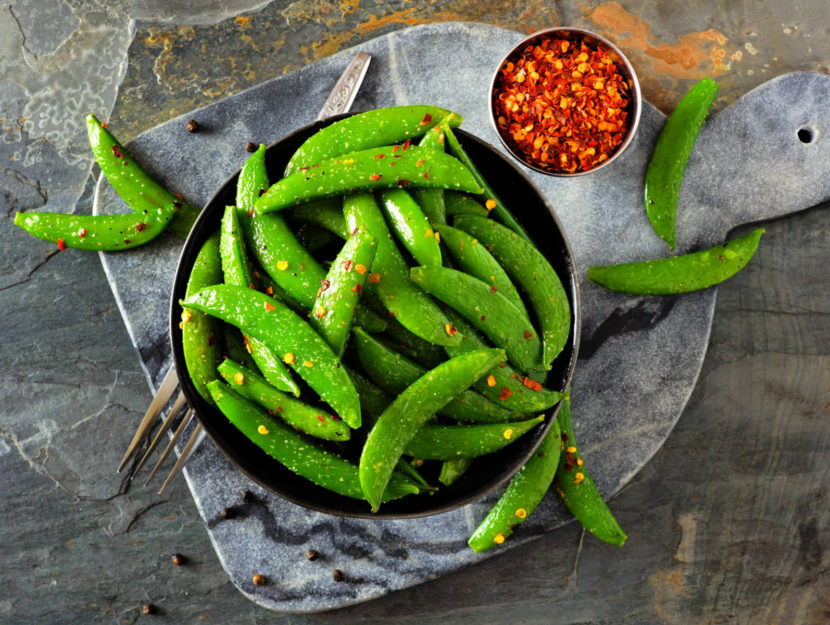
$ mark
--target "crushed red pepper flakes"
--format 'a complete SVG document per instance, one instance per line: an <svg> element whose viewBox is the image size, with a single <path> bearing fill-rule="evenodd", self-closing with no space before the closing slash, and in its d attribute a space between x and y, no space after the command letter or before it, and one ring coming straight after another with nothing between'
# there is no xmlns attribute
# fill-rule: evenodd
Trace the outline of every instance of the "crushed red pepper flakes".
<svg viewBox="0 0 830 625"><path fill-rule="evenodd" d="M523 335L525 339L529 339L533 337L533 333L528 330L526 330Z"/></svg>
<svg viewBox="0 0 830 625"><path fill-rule="evenodd" d="M540 383L526 376L522 381L523 385L528 388L535 391L541 391L542 387Z"/></svg>
<svg viewBox="0 0 830 625"><path fill-rule="evenodd" d="M84 237L85 237L87 233L87 229L83 228L79 230L79 236L83 238Z"/></svg>
<svg viewBox="0 0 830 625"><path fill-rule="evenodd" d="M57 245L59 250L61 251L65 250L67 246L65 242L62 238L58 238L57 241Z"/></svg>
<svg viewBox="0 0 830 625"><path fill-rule="evenodd" d="M138 232L142 232L147 226L147 224L143 222L136 224L136 229Z"/></svg>
<svg viewBox="0 0 830 625"><path fill-rule="evenodd" d="M421 121L419 125L424 126L432 122L432 117L430 113L426 113L423 119Z"/></svg>
<svg viewBox="0 0 830 625"><path fill-rule="evenodd" d="M112 151L115 157L120 159L123 158L123 154L120 149L118 145L113 145L112 147Z"/></svg>
<svg viewBox="0 0 830 625"><path fill-rule="evenodd" d="M499 399L503 401L507 400L512 394L512 392L506 387L502 387L501 391L499 395Z"/></svg>
<svg viewBox="0 0 830 625"><path fill-rule="evenodd" d="M381 179L382 178L382 174L373 174L369 176L370 180L375 181L377 181Z"/></svg>
<svg viewBox="0 0 830 625"><path fill-rule="evenodd" d="M374 158L379 159L381 159L385 157L385 154L383 153L379 153L374 156Z"/></svg>
<svg viewBox="0 0 830 625"><path fill-rule="evenodd" d="M348 259L342 262L342 266L345 271L350 272L354 266L354 262L350 259Z"/></svg>
<svg viewBox="0 0 830 625"><path fill-rule="evenodd" d="M265 309L269 311L274 311L275 309L275 308L271 303L267 302L265 302Z"/></svg>
<svg viewBox="0 0 830 625"><path fill-rule="evenodd" d="M493 94L493 107L498 128L509 145L537 167L550 171L570 173L589 170L610 158L624 140L629 124L627 108L631 100L630 87L606 49L582 40L575 42L550 37L530 44L505 61L499 72Z"/></svg>

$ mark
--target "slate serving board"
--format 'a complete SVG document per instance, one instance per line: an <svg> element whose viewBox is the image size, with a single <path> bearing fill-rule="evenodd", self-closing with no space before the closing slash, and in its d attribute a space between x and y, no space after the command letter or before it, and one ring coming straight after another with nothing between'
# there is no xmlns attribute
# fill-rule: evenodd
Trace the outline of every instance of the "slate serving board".
<svg viewBox="0 0 830 625"><path fill-rule="evenodd" d="M449 513L413 520L357 520L331 517L290 504L257 488L227 462L211 443L205 443L185 471L188 483L223 566L238 589L263 607L284 612L315 612L359 602L431 579L537 537L569 520L555 496L548 496L522 528L501 547L477 556L466 547L467 538L499 493ZM500 145L487 117L487 84L499 58L523 37L519 33L480 24L443 23L394 32L151 129L129 144L130 151L162 182L199 206L245 161L247 141L268 143L313 120L332 86L356 51L366 51L374 58L353 110L408 103L431 103L458 111L466 117L462 127L492 144ZM608 292L583 279L580 284L583 312L580 356L572 387L576 433L597 484L607 497L619 490L659 449L680 415L695 384L705 354L715 302L716 289L681 296L645 297ZM798 72L770 80L715 117L703 129L689 164L681 196L677 229L679 253L718 243L736 226L800 211L830 199L830 76ZM624 262L668 255L666 246L649 227L642 204L644 172L664 116L646 102L636 140L616 162L598 173L566 180L528 173L550 200L569 237L581 277L590 265ZM102 262L152 389L156 388L170 365L167 325L170 288L182 241L165 237L127 254L101 254ZM127 212L127 208L103 179L97 187L94 209L97 213ZM257 588L251 581L253 573L263 573L270 582ZM198 119L200 133L186 133L186 119ZM220 511L230 505L238 511L233 519L224 519ZM322 557L308 563L303 554L313 547ZM344 571L345 582L332 583L334 568ZM257 501L242 503L241 494L251 489Z"/></svg>

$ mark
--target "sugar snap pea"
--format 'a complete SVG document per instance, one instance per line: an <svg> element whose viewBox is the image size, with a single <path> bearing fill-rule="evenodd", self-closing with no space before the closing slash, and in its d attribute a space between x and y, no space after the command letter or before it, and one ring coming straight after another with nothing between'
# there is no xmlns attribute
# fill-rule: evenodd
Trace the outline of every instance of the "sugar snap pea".
<svg viewBox="0 0 830 625"><path fill-rule="evenodd" d="M405 446L404 453L414 457L426 460L448 460L461 457L474 458L495 452L514 442L531 429L544 420L544 415L530 419L501 424L445 425L424 424Z"/></svg>
<svg viewBox="0 0 830 625"><path fill-rule="evenodd" d="M220 348L222 344L220 324L215 318L195 310L185 309L182 315L182 348L188 374L198 393L209 403L213 403L212 397L207 389L207 383L217 378L216 369L220 359ZM190 297L204 287L222 283L223 277L219 248L219 233L214 233L205 240L194 261L186 287L186 297Z"/></svg>
<svg viewBox="0 0 830 625"><path fill-rule="evenodd" d="M454 226L472 235L483 243L514 281L527 295L540 326L543 342L543 354L542 361L544 369L550 369L553 361L562 350L570 334L571 312L568 297L560 278L543 254L531 243L506 227L493 221L470 215L461 215L455 219Z"/></svg>
<svg viewBox="0 0 830 625"><path fill-rule="evenodd" d="M557 491L572 514L579 520L583 527L600 539L611 544L622 546L627 537L600 494L584 463L574 436L570 406L570 400L566 398L557 417L561 427L562 451L560 455L554 483Z"/></svg>
<svg viewBox="0 0 830 625"><path fill-rule="evenodd" d="M395 319L391 317L388 325L382 335L377 337L398 352L405 355L422 366L428 368L433 368L447 359L447 354L443 347L422 339L408 330ZM478 347L487 347L483 344Z"/></svg>
<svg viewBox="0 0 830 625"><path fill-rule="evenodd" d="M347 229L342 209L342 200L339 196L319 200L291 208L285 209L282 216L292 222L312 223L334 234L344 240L348 238L349 233Z"/></svg>
<svg viewBox="0 0 830 625"><path fill-rule="evenodd" d="M666 122L657 140L647 169L645 183L645 204L648 218L657 234L668 243L670 250L675 248L675 226L678 199L686 167L698 135L719 89L719 85L707 77L698 82L680 101Z"/></svg>
<svg viewBox="0 0 830 625"><path fill-rule="evenodd" d="M418 264L427 265L440 265L442 261L440 247L430 224L420 207L411 195L405 189L388 189L378 192L379 203L393 232L404 247L412 256Z"/></svg>
<svg viewBox="0 0 830 625"><path fill-rule="evenodd" d="M285 176L298 169L351 152L399 143L424 135L430 127L445 119L453 127L459 126L463 118L459 115L438 107L426 105L408 105L376 109L357 114L337 121L318 131L306 140L290 159L285 171Z"/></svg>
<svg viewBox="0 0 830 625"><path fill-rule="evenodd" d="M488 210L476 199L468 194L451 191L445 191L445 210L447 218L452 218L462 214L472 214L487 218L489 214Z"/></svg>
<svg viewBox="0 0 830 625"><path fill-rule="evenodd" d="M219 409L241 432L262 450L295 473L322 487L350 498L364 499L358 473L358 467L339 456L318 446L295 431L271 417L257 405L237 393L222 381L214 380L208 387ZM420 488L408 479L390 471L390 480L377 499L387 501L420 492Z"/></svg>
<svg viewBox="0 0 830 625"><path fill-rule="evenodd" d="M661 259L614 265L589 267L588 279L611 290L647 294L668 294L683 293L710 287L723 281L734 275L746 265L755 253L764 230L759 228L742 237L737 238L715 247L684 255Z"/></svg>
<svg viewBox="0 0 830 625"><path fill-rule="evenodd" d="M373 512L378 510L382 497L395 467L405 447L421 426L435 413L494 366L505 359L505 351L498 349L485 349L467 353L452 359L427 372L412 384L392 402L380 416L369 433L361 454L359 465L359 476L362 489Z"/></svg>
<svg viewBox="0 0 830 625"><path fill-rule="evenodd" d="M437 224L446 223L446 212L444 196L444 189L416 188L412 190L412 194L430 223ZM445 135L440 124L436 124L424 136L419 143L419 147L441 151L445 151Z"/></svg>
<svg viewBox="0 0 830 625"><path fill-rule="evenodd" d="M556 420L535 453L515 474L495 505L469 538L468 543L472 550L479 553L501 543L512 534L514 527L524 522L543 499L553 480L560 456L561 439L560 434L560 426Z"/></svg>
<svg viewBox="0 0 830 625"><path fill-rule="evenodd" d="M457 268L491 285L495 285L499 293L503 295L527 317L527 310L518 292L505 271L488 250L473 237L467 233L447 225L436 225L435 228L445 246L455 261Z"/></svg>
<svg viewBox="0 0 830 625"><path fill-rule="evenodd" d="M509 361L520 370L526 372L538 367L543 356L538 334L529 321L506 297L499 293L496 287L457 270L433 266L427 267L412 267L410 273L411 279L424 290L454 309L483 333L497 346L505 349Z"/></svg>
<svg viewBox="0 0 830 625"><path fill-rule="evenodd" d="M452 333L446 317L432 300L410 280L408 266L394 242L375 199L370 193L348 195L344 200L344 210L349 230L365 229L378 240L372 274L368 279L370 293L376 294L391 315L411 332L426 340L439 345L454 345L460 343L462 338Z"/></svg>
<svg viewBox="0 0 830 625"><path fill-rule="evenodd" d="M326 197L376 189L414 187L448 188L473 193L481 193L482 189L464 165L456 159L444 153L412 146L384 146L352 153L325 161L306 169L297 170L274 184L256 202L256 210L265 214Z"/></svg>
<svg viewBox="0 0 830 625"><path fill-rule="evenodd" d="M337 355L341 356L345 347L356 311L360 305L360 299L376 253L376 239L364 230L358 229L346 242L334 261L318 292L312 308L310 323L328 343Z"/></svg>
<svg viewBox="0 0 830 625"><path fill-rule="evenodd" d="M350 440L350 429L344 422L327 412L286 395L275 387L264 377L229 358L222 361L217 368L220 375L234 390L268 410L296 429L314 437L326 440L341 441Z"/></svg>
<svg viewBox="0 0 830 625"><path fill-rule="evenodd" d="M173 207L175 217L169 228L169 232L181 238L186 238L201 209L171 193L150 177L132 157L129 153L91 112L86 119L87 136L96 161L100 167L102 172L113 188L136 213L143 214L165 207Z"/></svg>
<svg viewBox="0 0 830 625"><path fill-rule="evenodd" d="M474 458L455 458L443 462L437 480L446 486L450 486L465 474L470 467L474 463Z"/></svg>
<svg viewBox="0 0 830 625"><path fill-rule="evenodd" d="M171 222L176 212L170 206L163 208L147 209L146 211L114 215L82 215L40 212L16 213L14 224L32 235L45 241L58 244L59 249L69 248L104 251L118 251L133 248L147 243L159 235Z"/></svg>
<svg viewBox="0 0 830 625"><path fill-rule="evenodd" d="M478 170L472 160L463 148L450 127L446 123L443 127L450 152L460 160L469 170L480 185L484 190L483 196L487 202L488 210L493 210L495 214L503 224L526 240L530 241L527 232L495 192ZM490 204L493 208L489 209Z"/></svg>
<svg viewBox="0 0 830 625"><path fill-rule="evenodd" d="M426 370L387 347L361 329L357 327L354 331L354 343L358 358L366 374L380 387L388 393L399 394L424 374ZM494 403L472 390L465 389L441 408L440 414L465 422L482 423L502 423L521 419L523 415L506 409Z"/></svg>
<svg viewBox="0 0 830 625"><path fill-rule="evenodd" d="M258 198L269 186L269 179L265 159L267 150L264 144L260 145L246 160L241 169L237 180L236 195L236 205L240 212L247 213L254 210L255 203Z"/></svg>
<svg viewBox="0 0 830 625"><path fill-rule="evenodd" d="M360 427L360 409L359 398L351 380L337 357L326 342L302 319L283 304L258 291L231 285L216 285L202 290L181 304L219 318L238 327L245 333L261 340L269 349L282 357L351 428Z"/></svg>

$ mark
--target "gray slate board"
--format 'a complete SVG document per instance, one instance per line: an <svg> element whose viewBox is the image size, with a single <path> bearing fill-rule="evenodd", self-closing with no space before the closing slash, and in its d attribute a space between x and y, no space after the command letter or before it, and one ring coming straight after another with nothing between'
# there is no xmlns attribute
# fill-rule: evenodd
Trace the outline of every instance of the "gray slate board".
<svg viewBox="0 0 830 625"><path fill-rule="evenodd" d="M501 547L477 556L466 547L466 539L495 500L498 494L457 510L425 519L394 521L351 520L327 516L290 504L260 490L232 468L214 446L205 443L186 471L188 483L218 554L233 583L256 603L279 612L314 612L359 602L431 579L537 537L566 522L569 516L553 495L549 495L523 527ZM164 183L196 204L204 204L215 189L244 162L246 141L269 143L313 120L332 85L356 51L367 51L374 59L353 110L408 103L431 103L458 111L466 117L462 127L494 145L500 144L487 119L487 84L499 57L523 37L519 33L479 24L447 23L415 27L386 35L152 129L129 143L130 152ZM580 284L583 312L580 358L573 383L573 408L577 434L593 476L606 497L618 491L659 449L679 417L696 382L707 345L716 290L675 297L642 297L608 292L583 280ZM705 125L690 161L679 207L678 252L720 243L734 226L800 211L830 199L830 77L811 73L782 75L753 91ZM552 203L568 235L582 276L589 266L665 256L669 252L647 222L642 204L644 171L664 116L646 102L637 138L618 161L595 174L567 180L529 174ZM167 330L168 299L181 241L168 237L126 254L101 254L103 265L151 385L155 389L170 364ZM112 213L128 210L104 180L96 192L95 212ZM184 128L188 118L197 118L203 131L190 135ZM805 125L813 129L814 141L803 143L796 134ZM256 588L250 579L257 572L266 575L270 583ZM322 554L316 562L307 562L303 556L310 547ZM259 496L255 503L240 502L246 488ZM346 581L333 584L331 570L342 569ZM225 521L220 512L231 505L239 515Z"/></svg>

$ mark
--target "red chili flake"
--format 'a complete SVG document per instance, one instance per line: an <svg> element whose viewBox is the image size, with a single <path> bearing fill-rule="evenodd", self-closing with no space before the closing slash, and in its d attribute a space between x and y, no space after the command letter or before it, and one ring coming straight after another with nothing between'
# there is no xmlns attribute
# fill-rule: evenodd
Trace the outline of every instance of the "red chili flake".
<svg viewBox="0 0 830 625"><path fill-rule="evenodd" d="M58 238L57 241L57 245L59 250L61 251L65 250L67 246L66 246L65 242L62 238Z"/></svg>
<svg viewBox="0 0 830 625"><path fill-rule="evenodd" d="M494 283L494 285L491 285L490 290L491 293L493 293L497 292L497 287Z"/></svg>
<svg viewBox="0 0 830 625"><path fill-rule="evenodd" d="M411 139L406 139L402 145L402 150L408 150L411 144Z"/></svg>
<svg viewBox="0 0 830 625"><path fill-rule="evenodd" d="M120 159L123 158L123 154L120 149L118 145L113 145L111 149L115 157Z"/></svg>
<svg viewBox="0 0 830 625"><path fill-rule="evenodd" d="M265 309L269 311L274 311L275 309L275 307L271 304L269 302L265 302Z"/></svg>
<svg viewBox="0 0 830 625"><path fill-rule="evenodd" d="M400 187L404 187L409 186L411 185L411 181L407 179L402 178L398 178L400 179L397 179L397 185Z"/></svg>
<svg viewBox="0 0 830 625"><path fill-rule="evenodd" d="M350 259L348 259L342 262L342 266L345 271L349 272L353 269L354 265L354 262Z"/></svg>
<svg viewBox="0 0 830 625"><path fill-rule="evenodd" d="M370 180L375 181L377 181L381 179L383 175L379 174L373 174L369 176Z"/></svg>
<svg viewBox="0 0 830 625"><path fill-rule="evenodd" d="M393 152L397 152L399 148L399 145L394 145L392 150Z"/></svg>
<svg viewBox="0 0 830 625"><path fill-rule="evenodd" d="M424 126L432 122L432 116L428 113L427 112L422 120L421 121L419 125Z"/></svg>
<svg viewBox="0 0 830 625"><path fill-rule="evenodd" d="M486 317L485 315L481 315L480 318L482 322L486 321Z"/></svg>
<svg viewBox="0 0 830 625"><path fill-rule="evenodd" d="M321 422L325 422L325 417L321 414L322 415L317 415L317 420Z"/></svg>
<svg viewBox="0 0 830 625"><path fill-rule="evenodd" d="M108 127L108 123L101 123L102 128L106 128Z"/></svg>
<svg viewBox="0 0 830 625"><path fill-rule="evenodd" d="M425 172L422 174L423 178L428 179L429 177L429 172Z"/></svg>
<svg viewBox="0 0 830 625"><path fill-rule="evenodd" d="M130 239L124 239L124 244L129 245L130 243Z"/></svg>
<svg viewBox="0 0 830 625"><path fill-rule="evenodd" d="M342 418L337 415L332 414L330 417L332 421L342 421Z"/></svg>
<svg viewBox="0 0 830 625"><path fill-rule="evenodd" d="M381 159L385 157L385 154L383 153L379 153L374 156L374 158L379 159Z"/></svg>
<svg viewBox="0 0 830 625"><path fill-rule="evenodd" d="M330 287L331 283L328 279L324 279L322 280L321 281L321 286L318 290L316 297L319 298L325 290L326 290Z"/></svg>
<svg viewBox="0 0 830 625"><path fill-rule="evenodd" d="M87 229L83 228L79 230L79 236L83 238L84 237L85 237L87 233Z"/></svg>
<svg viewBox="0 0 830 625"><path fill-rule="evenodd" d="M499 395L499 399L503 401L509 398L512 394L512 392L506 387L502 387L501 391Z"/></svg>
<svg viewBox="0 0 830 625"><path fill-rule="evenodd" d="M523 335L525 339L529 339L533 337L533 334L528 330L526 330Z"/></svg>
<svg viewBox="0 0 830 625"><path fill-rule="evenodd" d="M177 193L174 194L174 198L175 197L179 199L183 199L183 195L182 194L177 192Z"/></svg>
<svg viewBox="0 0 830 625"><path fill-rule="evenodd" d="M146 230L147 224L143 222L137 224L136 227L137 232L142 232L145 228Z"/></svg>
<svg viewBox="0 0 830 625"><path fill-rule="evenodd" d="M416 162L416 167L419 167L423 165L425 161L424 160L423 158L419 158Z"/></svg>
<svg viewBox="0 0 830 625"><path fill-rule="evenodd" d="M528 388L535 391L542 391L542 386L538 381L533 380L526 376L522 381L523 385Z"/></svg>
<svg viewBox="0 0 830 625"><path fill-rule="evenodd" d="M362 286L360 283L356 283L352 289L353 292L357 293L358 297L362 297Z"/></svg>
<svg viewBox="0 0 830 625"><path fill-rule="evenodd" d="M173 204L172 205L174 210L181 210L182 208L182 204L179 202L173 202Z"/></svg>
<svg viewBox="0 0 830 625"><path fill-rule="evenodd" d="M528 45L504 62L496 80L492 102L498 128L507 143L531 163L545 170L567 172L586 171L609 159L624 140L629 126L628 109L631 99L629 86L612 57L604 47L581 40L574 42L550 37Z"/></svg>

